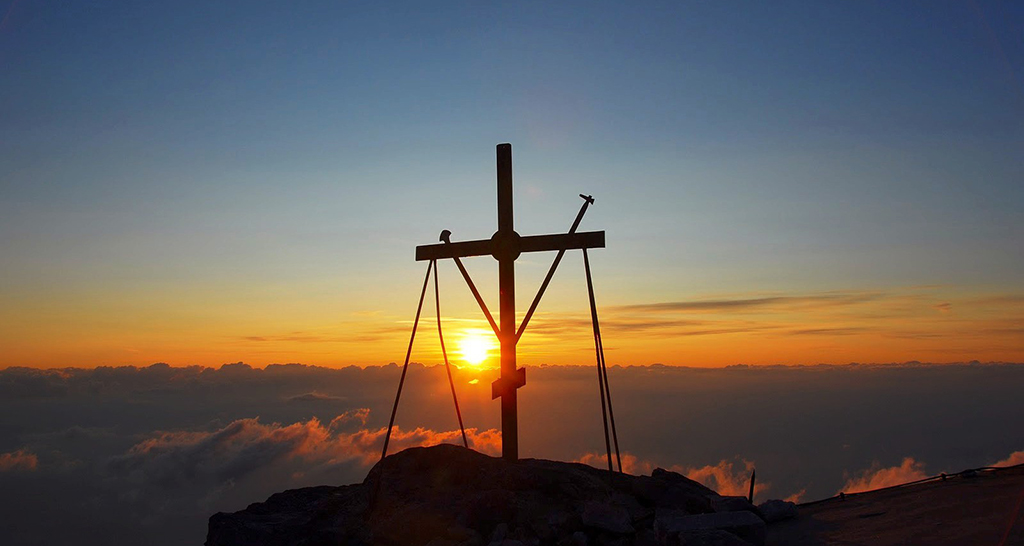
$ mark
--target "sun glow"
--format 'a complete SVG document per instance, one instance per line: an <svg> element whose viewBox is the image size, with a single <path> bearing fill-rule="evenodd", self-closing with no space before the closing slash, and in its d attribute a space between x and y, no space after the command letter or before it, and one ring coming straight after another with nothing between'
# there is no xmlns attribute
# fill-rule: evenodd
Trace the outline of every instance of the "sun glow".
<svg viewBox="0 0 1024 546"><path fill-rule="evenodd" d="M459 341L459 349L458 354L464 362L472 366L479 366L485 362L490 356L492 352L497 349L497 344L492 333L488 331L480 330L467 330L461 334Z"/></svg>

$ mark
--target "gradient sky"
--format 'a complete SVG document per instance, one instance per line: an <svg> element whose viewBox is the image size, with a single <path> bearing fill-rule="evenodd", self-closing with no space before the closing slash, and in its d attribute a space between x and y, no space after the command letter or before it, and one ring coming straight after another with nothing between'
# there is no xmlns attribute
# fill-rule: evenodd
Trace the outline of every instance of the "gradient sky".
<svg viewBox="0 0 1024 546"><path fill-rule="evenodd" d="M513 143L517 230L523 234L566 231L580 204L578 192L596 196L581 230L607 230L607 248L590 253L610 363L708 366L773 363L1024 360L1024 5L1008 2L822 2L615 4L433 2L386 6L333 2L56 2L0 1L0 347L0 366L67 366L302 362L323 365L376 364L402 360L425 264L413 261L413 249L450 228L454 241L489 237L495 228L494 144ZM522 364L588 363L592 353L582 261L577 254L566 257L520 348ZM467 328L487 328L452 263L441 266L443 316L455 343ZM525 310L553 255L536 253L518 261L519 309ZM470 271L496 311L496 266L487 257L470 260ZM413 360L436 362L440 357L429 321Z"/></svg>

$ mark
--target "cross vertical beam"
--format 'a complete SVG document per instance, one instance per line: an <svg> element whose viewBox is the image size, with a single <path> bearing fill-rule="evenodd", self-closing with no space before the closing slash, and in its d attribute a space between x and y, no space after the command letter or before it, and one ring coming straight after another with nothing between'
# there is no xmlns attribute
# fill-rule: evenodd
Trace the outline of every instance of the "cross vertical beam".
<svg viewBox="0 0 1024 546"><path fill-rule="evenodd" d="M516 347L515 282L514 263L518 253L513 251L508 243L516 239L518 235L514 230L512 175L512 158L511 145L506 143L496 146L497 184L498 230L495 236L496 246L504 250L498 254L500 318L500 362L501 382L507 387L511 385L517 369ZM511 461L518 460L517 388L506 388L501 391L502 454L504 459Z"/></svg>

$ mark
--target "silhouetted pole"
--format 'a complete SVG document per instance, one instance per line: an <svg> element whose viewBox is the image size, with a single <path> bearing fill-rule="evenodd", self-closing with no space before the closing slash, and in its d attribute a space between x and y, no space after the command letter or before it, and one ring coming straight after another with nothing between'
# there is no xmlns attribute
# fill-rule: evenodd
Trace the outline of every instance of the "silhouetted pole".
<svg viewBox="0 0 1024 546"><path fill-rule="evenodd" d="M499 267L500 337L500 367L502 384L506 387L501 391L502 455L504 459L511 461L518 460L517 387L511 389L517 370L516 347L515 284L514 263L519 254L517 240L519 236L514 229L511 144L501 144L496 147L497 165L498 205L498 230L493 238Z"/></svg>

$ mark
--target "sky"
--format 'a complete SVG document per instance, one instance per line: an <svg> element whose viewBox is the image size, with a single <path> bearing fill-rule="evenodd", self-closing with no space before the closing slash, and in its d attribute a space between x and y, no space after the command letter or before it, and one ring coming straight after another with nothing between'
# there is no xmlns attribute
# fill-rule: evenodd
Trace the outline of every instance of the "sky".
<svg viewBox="0 0 1024 546"><path fill-rule="evenodd" d="M235 512L285 489L361 482L380 455L400 365L332 368L277 364L260 369L231 363L217 368L167 366L50 369L8 368L0 374L0 512L0 534L8 544L170 545L203 543L209 517L218 511ZM649 476L656 466L682 473L726 495L747 495L751 470L756 470L755 502L782 498L803 502L989 465L1005 466L1024 463L1024 437L1018 424L1024 417L1019 391L1024 378L1022 364L885 365L802 366L759 366L711 368L656 366L611 367L608 371L624 471ZM541 366L531 369L527 386L520 391L520 455L605 466L600 406L592 366ZM460 442L461 436L443 366L410 366L389 453L412 446ZM489 386L497 371L465 367L453 370L470 447L494 456L500 453L499 423Z"/></svg>
<svg viewBox="0 0 1024 546"><path fill-rule="evenodd" d="M1024 358L1024 244L1024 42L1024 7L1008 2L852 3L777 2L737 6L726 3L402 3L387 5L322 2L55 2L0 1L0 256L0 366L194 365L300 363L331 366L402 362L425 264L413 261L415 245L434 243L443 228L457 241L488 238L496 228L494 145L513 143L517 229L522 235L566 232L580 204L579 192L596 196L580 230L606 230L607 247L590 252L609 362L617 364L724 365L928 361L1019 361ZM586 363L593 355L581 254L573 251L563 262L519 349L525 365ZM472 338L487 326L453 264L441 263L442 314L451 336ZM516 271L521 317L554 255L521 256ZM491 309L497 309L496 268L491 257L466 260ZM438 344L423 343L413 360L439 362Z"/></svg>
<svg viewBox="0 0 1024 546"><path fill-rule="evenodd" d="M758 468L759 496L805 500L989 464L1024 462L1024 437L1003 425L1024 419L1019 397L1024 338L1024 4L994 1L697 3L515 2L164 2L0 0L0 416L0 512L0 534L19 543L181 544L199 542L212 512L237 510L286 488L360 481L378 452L409 339L426 264L414 260L415 246L435 243L446 228L454 241L489 238L496 228L495 145L513 144L516 230L524 235L566 232L587 193L595 197L579 230L606 232L606 247L588 253L628 472L672 468L726 493L743 493L750 468ZM602 465L589 304L581 254L568 252L517 349L530 381L519 392L522 454ZM500 445L497 404L489 399L497 361L494 338L453 263L439 263L440 312L427 297L394 447L458 441L434 320L440 314L473 447L494 454ZM555 255L536 252L516 261L518 312L525 312ZM491 311L497 312L497 267L490 256L464 260Z"/></svg>

